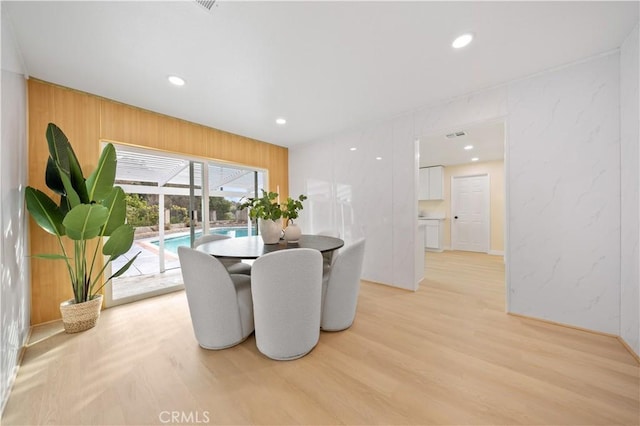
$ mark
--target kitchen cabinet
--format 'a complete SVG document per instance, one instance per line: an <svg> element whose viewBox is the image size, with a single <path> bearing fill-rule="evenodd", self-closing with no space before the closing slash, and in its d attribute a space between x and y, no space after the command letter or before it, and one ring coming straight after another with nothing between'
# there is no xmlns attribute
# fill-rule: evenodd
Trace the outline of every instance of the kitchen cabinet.
<svg viewBox="0 0 640 426"><path fill-rule="evenodd" d="M443 200L444 196L444 166L434 166L432 167L419 168L418 200Z"/></svg>
<svg viewBox="0 0 640 426"><path fill-rule="evenodd" d="M443 219L420 219L421 225L424 225L419 228L423 230L424 246L425 250L432 251L436 251L440 252L443 251L442 244L442 225Z"/></svg>

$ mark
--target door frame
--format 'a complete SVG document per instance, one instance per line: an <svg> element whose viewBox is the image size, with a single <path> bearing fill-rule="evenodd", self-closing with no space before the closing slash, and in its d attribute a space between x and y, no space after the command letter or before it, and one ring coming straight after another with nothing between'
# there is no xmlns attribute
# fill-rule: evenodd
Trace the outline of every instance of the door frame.
<svg viewBox="0 0 640 426"><path fill-rule="evenodd" d="M483 230L484 243L482 253L490 254L491 250L491 210L490 206L491 202L491 194L490 173L480 173L479 174L452 176L450 178L450 209L452 216L454 213L454 203L455 197L453 196L454 190L454 182L458 179L465 179L479 177L487 177L484 182L482 206L484 223L482 232ZM451 250L462 250L454 245L454 229L455 219L451 218L450 223L450 240Z"/></svg>
<svg viewBox="0 0 640 426"><path fill-rule="evenodd" d="M508 116L503 114L482 120L472 121L463 121L455 122L439 128L430 129L426 137L436 137L457 131L461 128L483 124L502 123L504 127L504 138L503 142L504 148L504 221L503 225L504 229L504 248L503 259L505 266L505 274L504 278L505 284L505 312L511 312L511 307L510 290L511 286L509 248L510 246L510 228L509 224L510 212L509 196L510 190L510 181L511 175L509 166L510 156L508 140L509 129ZM418 179L418 171L420 167L420 162L416 159L415 183L417 189ZM416 136L416 141L426 135L421 134ZM416 233L418 223L416 219ZM419 144L416 142L416 151ZM416 158L420 158L418 154ZM416 217L418 213L416 210Z"/></svg>
<svg viewBox="0 0 640 426"><path fill-rule="evenodd" d="M268 191L269 187L269 171L264 168L212 158L165 150L139 145L117 141L100 139L101 149L109 143L124 147L128 149L143 152L151 152L157 155L189 161L190 164L201 163L203 180L200 190L196 191L201 197L203 217L208 217L209 209L208 202L204 202L210 197L209 192L208 172L209 164L218 164L263 173L263 185ZM103 286L104 304L105 308L121 305L184 289L184 284L170 286L130 296L114 299L112 289L112 280ZM164 267L162 256L161 258L160 271L150 275L163 276L167 271ZM164 242L164 227L160 225L160 213L159 216L159 234L162 247ZM112 272L110 263L105 269L102 279L103 283ZM209 232L209 225L208 220L203 220L202 232ZM164 199L161 187L157 192L149 192L160 195L160 199ZM168 271L177 271L180 268L173 268ZM194 227L190 225L190 233ZM193 219L189 223L193 225ZM193 237L190 242L193 244ZM187 195L192 196L189 192ZM119 185L125 187L127 185Z"/></svg>

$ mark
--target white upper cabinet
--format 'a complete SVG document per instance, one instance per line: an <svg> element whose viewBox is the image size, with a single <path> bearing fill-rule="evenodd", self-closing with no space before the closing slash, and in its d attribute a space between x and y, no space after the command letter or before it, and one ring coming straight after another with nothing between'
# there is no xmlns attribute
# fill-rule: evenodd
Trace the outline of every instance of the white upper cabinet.
<svg viewBox="0 0 640 426"><path fill-rule="evenodd" d="M435 166L431 167L420 168L419 173L419 185L418 192L419 200L443 200L444 192L444 166Z"/></svg>
<svg viewBox="0 0 640 426"><path fill-rule="evenodd" d="M444 175L442 166L438 166L434 167L429 167L429 196L431 200L443 200L444 193L443 180L443 175Z"/></svg>
<svg viewBox="0 0 640 426"><path fill-rule="evenodd" d="M429 200L429 172L428 168L420 168L419 171L418 197L419 200Z"/></svg>

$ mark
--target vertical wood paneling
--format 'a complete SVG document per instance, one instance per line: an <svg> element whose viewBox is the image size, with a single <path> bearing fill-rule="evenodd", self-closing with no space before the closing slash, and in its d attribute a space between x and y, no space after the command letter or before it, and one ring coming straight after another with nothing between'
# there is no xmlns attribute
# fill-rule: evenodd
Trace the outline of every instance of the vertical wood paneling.
<svg viewBox="0 0 640 426"><path fill-rule="evenodd" d="M100 140L106 140L256 167L268 170L268 185L271 190L279 187L282 198L288 197L288 150L285 148L151 112L48 83L31 79L29 83L29 185L44 189L44 172L48 155L45 136L46 125L50 122L56 123L71 140L86 175L94 168L99 156ZM72 295L67 273L62 264L33 259L31 263L32 297L31 322L37 324L59 318L59 303ZM56 240L39 229L35 223L30 222L31 253L45 253L59 250Z"/></svg>
<svg viewBox="0 0 640 426"><path fill-rule="evenodd" d="M57 201L58 197L46 187L44 177L48 155L48 149L45 135L47 124L51 121L61 128L70 140L86 175L95 167L99 154L99 100L93 96L70 90L65 90L33 80L29 80L28 88L29 108L29 150L28 179L29 185L40 189ZM73 296L68 274L64 262L31 258L31 323L36 324L59 318L59 303ZM59 253L59 246L55 237L43 231L30 218L30 254L51 253ZM71 244L67 244L67 250L71 250Z"/></svg>

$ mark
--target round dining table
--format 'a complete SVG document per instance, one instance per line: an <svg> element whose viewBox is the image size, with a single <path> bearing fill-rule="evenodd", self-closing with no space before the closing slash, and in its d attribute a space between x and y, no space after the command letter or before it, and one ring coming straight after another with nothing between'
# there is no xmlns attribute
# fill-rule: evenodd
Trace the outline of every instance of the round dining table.
<svg viewBox="0 0 640 426"><path fill-rule="evenodd" d="M285 240L281 240L275 244L264 244L261 236L252 236L232 238L213 241L199 245L196 250L218 257L234 258L241 259L256 259L265 254L277 251L298 248L309 248L317 250L323 253L329 253L344 246L344 241L338 238L316 235L310 235L302 234L297 243L289 243Z"/></svg>

